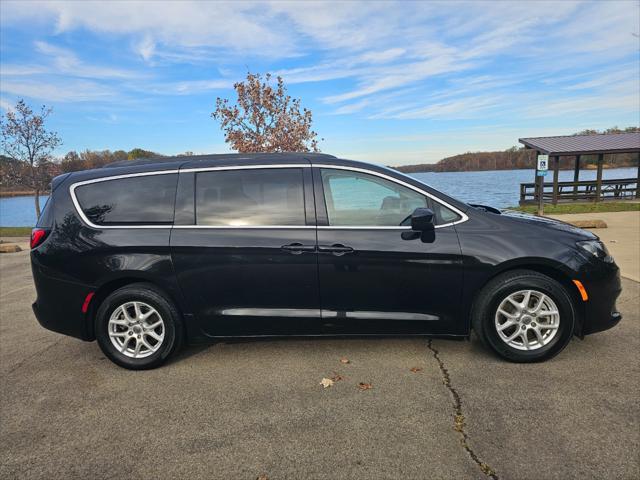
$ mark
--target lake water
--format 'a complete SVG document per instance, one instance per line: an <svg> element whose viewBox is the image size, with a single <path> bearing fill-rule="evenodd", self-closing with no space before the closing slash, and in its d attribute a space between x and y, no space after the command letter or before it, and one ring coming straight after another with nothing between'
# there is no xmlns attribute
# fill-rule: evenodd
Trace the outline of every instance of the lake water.
<svg viewBox="0 0 640 480"><path fill-rule="evenodd" d="M498 171L448 172L429 172L412 174L413 177L442 192L466 202L490 205L499 208L503 208L517 205L519 200L519 184L534 181L534 170L500 170ZM33 226L36 220L33 196L21 196L17 197L0 198L0 226ZM621 168L603 170L603 178L629 178L637 176L637 168ZM580 170L580 180L594 180L596 176L596 170ZM573 171L564 170L559 172L559 181L573 181ZM41 196L41 206L43 207L48 197ZM551 173L545 179L550 182Z"/></svg>

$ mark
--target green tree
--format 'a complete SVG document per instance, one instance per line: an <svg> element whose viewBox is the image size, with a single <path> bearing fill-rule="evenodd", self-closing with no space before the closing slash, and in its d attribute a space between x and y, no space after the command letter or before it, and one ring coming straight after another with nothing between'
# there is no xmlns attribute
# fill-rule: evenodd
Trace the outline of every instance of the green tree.
<svg viewBox="0 0 640 480"><path fill-rule="evenodd" d="M143 158L151 158L161 156L160 154L150 151L145 150L140 148L135 148L128 152L127 159L132 160Z"/></svg>

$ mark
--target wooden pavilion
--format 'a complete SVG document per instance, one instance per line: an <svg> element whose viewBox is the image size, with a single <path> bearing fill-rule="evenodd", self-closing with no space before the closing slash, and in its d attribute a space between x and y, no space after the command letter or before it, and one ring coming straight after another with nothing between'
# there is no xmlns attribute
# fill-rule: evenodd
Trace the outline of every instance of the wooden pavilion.
<svg viewBox="0 0 640 480"><path fill-rule="evenodd" d="M538 176L538 171L534 183L522 183L520 189L520 204L539 204L539 214L545 201L555 205L559 202L584 201L629 200L640 199L640 133L622 133L618 134L603 134L526 138L518 139L527 149L536 150L536 155L549 155L549 168L553 173L553 182L544 182L544 176ZM638 167L635 177L603 180L602 175L605 155L624 154L635 154ZM597 180L580 181L579 176L581 158L587 155L597 155ZM575 157L573 181L559 182L559 171L560 157Z"/></svg>

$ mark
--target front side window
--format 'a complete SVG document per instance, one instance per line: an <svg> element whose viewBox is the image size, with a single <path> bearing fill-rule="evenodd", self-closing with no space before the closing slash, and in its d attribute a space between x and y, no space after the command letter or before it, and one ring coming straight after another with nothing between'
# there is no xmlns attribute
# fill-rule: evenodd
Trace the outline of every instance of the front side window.
<svg viewBox="0 0 640 480"><path fill-rule="evenodd" d="M253 169L201 172L196 174L196 221L197 225L238 227L247 226L305 226L304 192L302 170L298 168L264 169Z"/></svg>
<svg viewBox="0 0 640 480"><path fill-rule="evenodd" d="M427 198L421 194L391 181L372 175L358 172L334 169L322 169L321 172L329 221L330 226L400 226L415 209L421 207L427 207Z"/></svg>
<svg viewBox="0 0 640 480"><path fill-rule="evenodd" d="M330 169L321 169L321 173L329 222L330 226L405 226L410 225L410 216L416 208L430 208L434 211L436 224L441 225L451 223L461 218L457 213L420 193L391 181L370 174L346 170Z"/></svg>
<svg viewBox="0 0 640 480"><path fill-rule="evenodd" d="M102 181L79 186L75 190L75 195L86 217L93 223L97 225L170 225L173 221L176 189L178 174L157 174Z"/></svg>

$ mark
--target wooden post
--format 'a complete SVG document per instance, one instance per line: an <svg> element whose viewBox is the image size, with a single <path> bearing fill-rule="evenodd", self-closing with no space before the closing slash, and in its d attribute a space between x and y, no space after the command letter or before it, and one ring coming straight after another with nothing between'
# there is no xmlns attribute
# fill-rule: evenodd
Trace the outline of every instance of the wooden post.
<svg viewBox="0 0 640 480"><path fill-rule="evenodd" d="M574 174L574 179L573 177L574 182L578 182L579 181L579 177L580 163L581 157L580 155L576 155L575 159ZM574 185L573 191L575 197L578 191L578 186Z"/></svg>
<svg viewBox="0 0 640 480"><path fill-rule="evenodd" d="M638 169L636 187L636 199L640 199L640 152L638 152Z"/></svg>
<svg viewBox="0 0 640 480"><path fill-rule="evenodd" d="M558 201L559 185L558 187L559 173L559 156L555 156L553 159L553 166L554 170L553 177L553 198L552 202L554 206L557 205Z"/></svg>
<svg viewBox="0 0 640 480"><path fill-rule="evenodd" d="M596 190L596 194L595 203L600 201L602 182L602 173L604 157L604 154L600 153L602 154L598 154L597 165L597 169Z"/></svg>

